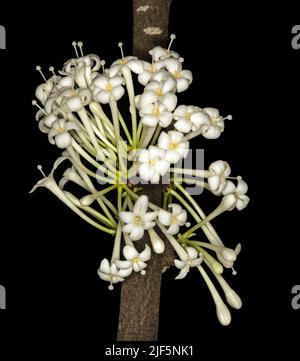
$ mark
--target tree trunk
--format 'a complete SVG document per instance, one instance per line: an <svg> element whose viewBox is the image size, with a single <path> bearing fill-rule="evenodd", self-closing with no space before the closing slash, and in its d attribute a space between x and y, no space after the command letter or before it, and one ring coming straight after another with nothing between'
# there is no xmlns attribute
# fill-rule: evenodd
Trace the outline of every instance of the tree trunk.
<svg viewBox="0 0 300 361"><path fill-rule="evenodd" d="M158 255L153 252L144 276L138 273L132 274L126 281L122 283L119 320L117 341L156 341L158 334L159 314L161 279L162 272L165 267L171 267L173 260L173 251L168 241L165 241L166 246L165 251L162 255ZM148 51L156 45L167 47L169 11L171 0L133 0L133 55L146 59L149 57ZM161 206L162 202L162 196L165 185L145 185L142 193L148 196L149 200L155 204ZM150 245L149 237L146 231L144 237L139 241L134 243L139 252L144 249L146 243ZM158 230L156 231L163 237Z"/></svg>

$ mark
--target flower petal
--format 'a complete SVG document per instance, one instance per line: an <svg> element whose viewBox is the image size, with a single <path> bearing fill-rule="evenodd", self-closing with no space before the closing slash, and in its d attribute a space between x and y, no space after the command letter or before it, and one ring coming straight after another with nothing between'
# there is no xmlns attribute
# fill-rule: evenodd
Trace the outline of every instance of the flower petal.
<svg viewBox="0 0 300 361"><path fill-rule="evenodd" d="M144 228L141 226L134 226L131 232L130 232L129 236L132 241L136 241L142 238L144 234Z"/></svg>
<svg viewBox="0 0 300 361"><path fill-rule="evenodd" d="M142 261L146 262L147 261L151 258L151 249L146 243L145 248L140 254L139 257Z"/></svg>
<svg viewBox="0 0 300 361"><path fill-rule="evenodd" d="M123 249L123 254L125 259L129 261L130 261L135 258L137 258L139 254L135 247L130 245L126 245Z"/></svg>
<svg viewBox="0 0 300 361"><path fill-rule="evenodd" d="M127 212L123 211L119 213L119 216L120 220L124 222L125 223L132 223L134 218L134 216L132 212L126 211Z"/></svg>

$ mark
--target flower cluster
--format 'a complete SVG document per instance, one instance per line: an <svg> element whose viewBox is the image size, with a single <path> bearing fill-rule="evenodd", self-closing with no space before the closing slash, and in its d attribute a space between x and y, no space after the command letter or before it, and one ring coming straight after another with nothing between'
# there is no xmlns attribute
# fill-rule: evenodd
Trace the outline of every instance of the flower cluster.
<svg viewBox="0 0 300 361"><path fill-rule="evenodd" d="M174 250L174 266L180 270L176 279L184 279L192 269L198 269L211 293L216 306L216 312L219 320L224 326L230 323L230 313L206 271L205 266L220 285L230 307L241 308L241 300L225 281L222 275L224 268L230 268L236 273L233 267L241 248L239 244L233 249L226 247L210 222L225 211L242 210L248 205L247 184L240 176L232 177L229 164L222 160L214 161L206 170L178 168L178 163L189 155L190 140L199 135L208 139L217 139L224 130L225 120L232 116L222 117L217 108L178 104L177 94L187 90L193 81L192 73L184 67L184 59L170 48L175 36L171 34L171 43L167 49L158 46L149 51L153 61L149 62L130 56L124 56L122 43L118 43L122 56L106 69L104 60L94 54L83 55L83 43L73 43L76 57L66 62L60 71L55 72L50 66L51 77L47 79L38 65L37 69L45 81L36 88L36 99L33 103L38 109L36 116L40 130L47 134L49 142L63 150L48 177L38 166L44 177L32 188L46 187L72 211L91 225L113 237L114 241L111 259L103 258L98 271L99 277L109 283L109 289L114 289L114 284L125 281L134 271L144 275L153 254L162 255L168 243ZM163 193L163 205L153 205L142 191L140 184L134 185L130 178L138 173L142 182L159 183L164 175L169 177L170 183ZM217 208L206 215L192 196L188 192L182 184L199 185L221 199ZM125 95L129 104L129 114L123 117L117 104ZM54 172L60 164L70 163L59 181L55 181ZM66 190L69 183L75 184L85 195L81 198ZM134 76L144 88L141 94L135 95ZM149 244L145 243L140 250L140 240L149 239ZM106 185L99 189L99 184ZM202 239L203 233L207 240Z"/></svg>

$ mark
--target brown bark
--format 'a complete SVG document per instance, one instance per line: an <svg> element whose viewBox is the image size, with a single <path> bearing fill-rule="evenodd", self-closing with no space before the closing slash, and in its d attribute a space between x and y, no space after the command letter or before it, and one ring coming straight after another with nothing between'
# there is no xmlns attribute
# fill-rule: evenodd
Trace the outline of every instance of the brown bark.
<svg viewBox="0 0 300 361"><path fill-rule="evenodd" d="M171 0L133 0L133 54L138 57L141 57L145 59L149 58L149 50L158 45L165 47L167 46L168 38L169 8L170 9Z"/></svg>
<svg viewBox="0 0 300 361"><path fill-rule="evenodd" d="M168 241L165 240L166 249L162 255L158 255L153 252L144 276L137 273L132 274L126 281L122 283L119 320L117 341L153 341L157 340L158 333L159 313L161 281L162 272L165 267L170 267L173 261L173 251ZM145 59L149 58L149 50L158 45L165 47L167 46L169 12L171 0L133 0L133 55ZM161 206L163 191L165 186L161 185L145 185L142 194L147 195L150 201L155 204ZM145 243L150 244L148 233L145 231L145 236L139 241L134 243L139 252L144 249ZM157 230L162 237L164 236Z"/></svg>

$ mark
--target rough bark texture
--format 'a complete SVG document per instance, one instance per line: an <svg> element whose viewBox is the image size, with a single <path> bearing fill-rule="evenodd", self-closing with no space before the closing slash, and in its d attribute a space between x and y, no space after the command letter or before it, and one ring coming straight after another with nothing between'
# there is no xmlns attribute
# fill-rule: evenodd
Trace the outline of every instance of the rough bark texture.
<svg viewBox="0 0 300 361"><path fill-rule="evenodd" d="M160 294L162 270L166 267L170 267L173 261L173 250L169 243L165 240L166 248L164 254L158 255L153 252L146 270L146 275L143 276L138 273L134 273L122 284L119 320L117 341L153 341L157 340L158 332L159 314ZM146 59L149 57L148 51L156 45L167 46L169 11L171 0L133 0L133 55ZM148 196L150 201L157 205L161 206L163 191L165 186L161 185L145 185L142 193ZM136 248L140 251L144 249L145 243L150 244L148 233L145 231L145 236L139 241L135 243Z"/></svg>
<svg viewBox="0 0 300 361"><path fill-rule="evenodd" d="M169 9L170 9L171 0L133 0L133 55L146 59L150 57L148 51L155 46L159 45L167 47L168 37Z"/></svg>

